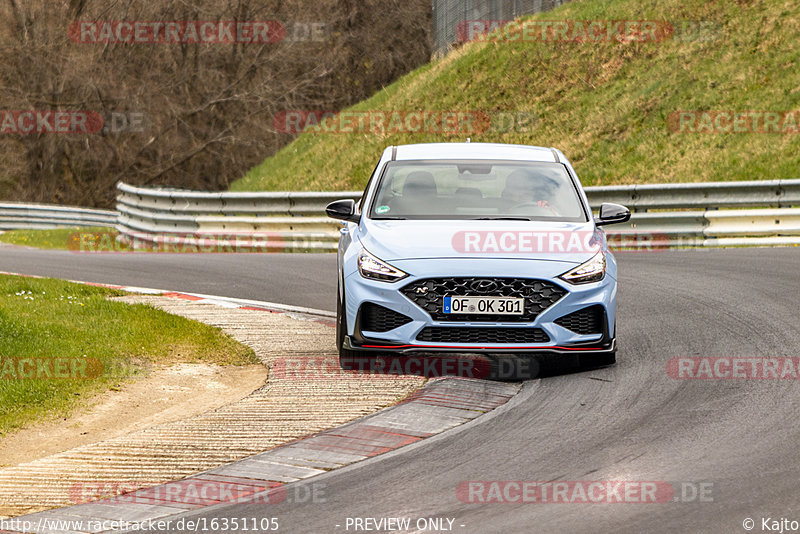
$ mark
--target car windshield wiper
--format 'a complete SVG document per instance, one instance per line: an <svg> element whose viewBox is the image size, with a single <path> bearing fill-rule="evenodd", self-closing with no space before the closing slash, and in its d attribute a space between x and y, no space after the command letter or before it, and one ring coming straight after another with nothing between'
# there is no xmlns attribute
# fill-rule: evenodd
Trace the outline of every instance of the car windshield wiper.
<svg viewBox="0 0 800 534"><path fill-rule="evenodd" d="M528 221L532 220L528 217L516 216L498 216L494 217L477 217L470 220L511 220Z"/></svg>
<svg viewBox="0 0 800 534"><path fill-rule="evenodd" d="M394 216L388 216L384 217L372 217L373 220L407 220L406 217Z"/></svg>

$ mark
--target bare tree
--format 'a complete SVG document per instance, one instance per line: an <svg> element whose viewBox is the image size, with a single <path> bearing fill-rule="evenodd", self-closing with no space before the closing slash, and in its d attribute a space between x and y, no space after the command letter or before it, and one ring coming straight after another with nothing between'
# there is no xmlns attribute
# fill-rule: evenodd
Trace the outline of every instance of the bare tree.
<svg viewBox="0 0 800 534"><path fill-rule="evenodd" d="M338 109L359 101L430 58L430 5L428 1L328 0L157 0L149 2L126 0L0 0L0 111L29 110L80 110L96 112L104 117L107 127L97 134L0 134L0 194L7 198L99 206L113 205L115 181L120 180L142 185L163 184L194 188L221 189L291 140L291 136L272 130L272 115L288 109ZM70 26L76 21L281 21L287 32L286 38L274 43L178 44L117 42L89 44L70 39ZM316 42L308 33L310 27L323 31L324 39Z"/></svg>

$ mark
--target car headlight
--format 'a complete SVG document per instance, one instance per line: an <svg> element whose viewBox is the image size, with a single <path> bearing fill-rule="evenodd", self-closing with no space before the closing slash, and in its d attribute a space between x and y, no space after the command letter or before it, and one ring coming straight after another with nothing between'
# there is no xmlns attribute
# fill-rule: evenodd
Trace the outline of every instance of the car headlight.
<svg viewBox="0 0 800 534"><path fill-rule="evenodd" d="M358 256L358 270L362 277L373 280L389 282L393 282L407 277L408 274L375 257L364 249L362 249Z"/></svg>
<svg viewBox="0 0 800 534"><path fill-rule="evenodd" d="M582 264L565 273L560 276L561 279L571 284L582 284L601 281L604 277L606 272L606 260L603 252L601 251L590 259Z"/></svg>

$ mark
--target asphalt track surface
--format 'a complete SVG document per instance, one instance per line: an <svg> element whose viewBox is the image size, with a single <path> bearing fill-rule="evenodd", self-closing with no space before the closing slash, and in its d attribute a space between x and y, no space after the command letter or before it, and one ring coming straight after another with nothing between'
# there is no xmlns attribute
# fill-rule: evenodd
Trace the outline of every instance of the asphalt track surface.
<svg viewBox="0 0 800 534"><path fill-rule="evenodd" d="M12 272L82 281L170 290L266 301L331 311L335 311L336 295L335 275L337 262L335 254L243 254L221 253L192 254L164 253L84 253L56 250L39 250L26 247L11 247L0 243L0 271Z"/></svg>
<svg viewBox="0 0 800 534"><path fill-rule="evenodd" d="M618 319L619 359L614 367L527 381L512 402L466 425L408 447L305 481L301 485L324 484L324 499L304 504L226 504L189 514L187 518L278 517L281 532L315 533L347 532L347 518L412 517L454 518L453 532L744 532L743 519L753 518L756 532L762 532L762 518L800 520L800 382L791 380L675 380L665 373L668 359L681 356L796 357L800 346L800 249L728 249L619 254L621 282ZM334 255L251 255L206 257L77 257L67 262L63 253L0 248L0 270L253 298L330 309L335 285ZM641 504L510 504L461 502L455 490L464 481L665 481L679 486L712 488L702 501Z"/></svg>

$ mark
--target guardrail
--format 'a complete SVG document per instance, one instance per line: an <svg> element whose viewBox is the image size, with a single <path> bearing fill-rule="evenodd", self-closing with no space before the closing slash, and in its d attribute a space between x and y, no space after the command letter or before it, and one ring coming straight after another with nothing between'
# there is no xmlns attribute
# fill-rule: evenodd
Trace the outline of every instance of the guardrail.
<svg viewBox="0 0 800 534"><path fill-rule="evenodd" d="M120 233L139 242L156 242L166 236L218 236L222 242L242 236L256 236L260 242L270 242L270 249L323 251L335 250L341 224L324 216L324 208L329 202L344 198L359 199L362 192L204 192L162 188L145 188L118 183L117 212L41 204L0 203L0 229L31 228L51 228L61 226L115 226ZM605 201L627 205L633 212L630 223L606 227L610 240L621 248L640 248L654 246L723 246L800 244L800 180L773 180L767 181L725 182L587 187L586 192L593 210Z"/></svg>
<svg viewBox="0 0 800 534"><path fill-rule="evenodd" d="M629 247L668 246L710 246L800 244L800 209L790 209L800 205L800 180L771 180L767 181L726 182L586 187L591 207L596 210L603 202L614 202L626 205L634 212L629 223L606 228L611 240L621 247ZM324 217L324 208L329 202L344 198L359 199L362 192L227 192L215 193L167 189L142 188L120 183L116 206L119 211L118 231L141 240L143 236L161 234L192 234L215 235L261 233L272 235L289 250L335 250L340 223ZM758 209L732 209L728 208L762 208Z"/></svg>
<svg viewBox="0 0 800 534"><path fill-rule="evenodd" d="M595 209L604 202L615 202L629 207L633 211L630 223L607 227L607 234L621 247L637 248L666 245L671 247L779 245L800 244L800 209L792 209L800 204L800 180L771 180L759 181L724 182L586 187L591 206Z"/></svg>
<svg viewBox="0 0 800 534"><path fill-rule="evenodd" d="M213 240L214 235L222 241L228 241L231 236L261 233L262 239L281 244L286 251L310 250L315 251L336 250L340 223L325 216L324 209L327 204L341 198L359 199L363 192L205 192L170 189L143 188L119 183L117 200L118 220L117 228L119 232L139 241L153 241L166 234L186 234L211 236L205 241Z"/></svg>
<svg viewBox="0 0 800 534"><path fill-rule="evenodd" d="M721 208L769 207L780 208L800 205L800 180L766 180L758 181L687 183L654 184L589 187L585 188L591 205L597 207L604 202L613 202L625 205L634 211L692 209L711 210Z"/></svg>
<svg viewBox="0 0 800 534"><path fill-rule="evenodd" d="M117 223L117 212L113 211L45 204L32 204L13 202L1 202L0 207L0 230L27 229L49 229L61 227L89 226L108 227L114 227Z"/></svg>

